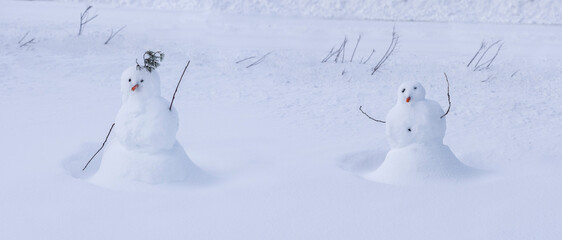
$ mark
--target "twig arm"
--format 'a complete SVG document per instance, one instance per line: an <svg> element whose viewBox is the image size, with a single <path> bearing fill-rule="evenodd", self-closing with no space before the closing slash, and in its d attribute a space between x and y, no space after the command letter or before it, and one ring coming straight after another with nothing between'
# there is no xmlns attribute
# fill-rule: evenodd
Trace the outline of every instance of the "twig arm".
<svg viewBox="0 0 562 240"><path fill-rule="evenodd" d="M170 104L169 108L170 112L172 110L172 106L175 99L176 94L180 84L187 69L190 63L190 60L189 60L183 71L181 76L179 80L173 95L173 97Z"/></svg>
<svg viewBox="0 0 562 240"><path fill-rule="evenodd" d="M108 137L109 137L112 130L115 125L115 123L113 123L103 143L102 144L102 145L97 151L89 160L82 170L83 171L87 168L90 163L94 158L103 148L108 139Z"/></svg>
<svg viewBox="0 0 562 240"><path fill-rule="evenodd" d="M370 119L376 122L385 123L387 122L380 120L374 118L370 116L362 110L362 106L360 106L359 109L362 113Z"/></svg>
<svg viewBox="0 0 562 240"><path fill-rule="evenodd" d="M449 112L451 107L451 99L450 94L449 83L448 78L446 73L444 73L446 79L447 85L447 89L448 105L449 103L447 111L439 118L441 118L445 117Z"/></svg>

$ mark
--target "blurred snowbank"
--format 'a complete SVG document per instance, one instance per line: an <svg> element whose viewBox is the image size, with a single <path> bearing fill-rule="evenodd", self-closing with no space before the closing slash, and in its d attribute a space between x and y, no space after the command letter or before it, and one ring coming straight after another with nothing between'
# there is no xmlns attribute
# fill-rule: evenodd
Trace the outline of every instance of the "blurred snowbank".
<svg viewBox="0 0 562 240"><path fill-rule="evenodd" d="M60 0L62 1L81 2L93 4L107 4L119 6L165 9L178 9L217 12L235 14L315 17L345 19L366 19L396 21L427 21L505 23L544 24L562 24L562 1L556 0L510 0L506 1L472 0L447 1L441 0L309 0L304 1L298 0L191 0L187 1L177 0Z"/></svg>

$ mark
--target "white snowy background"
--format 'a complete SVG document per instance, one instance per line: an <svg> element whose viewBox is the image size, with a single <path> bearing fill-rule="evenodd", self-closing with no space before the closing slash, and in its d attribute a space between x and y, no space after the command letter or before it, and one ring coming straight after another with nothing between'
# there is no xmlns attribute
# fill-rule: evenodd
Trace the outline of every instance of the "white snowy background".
<svg viewBox="0 0 562 240"><path fill-rule="evenodd" d="M359 1L133 1L102 0L96 1L0 1L0 239L562 239L562 103L562 2L554 0L482 1ZM180 127L177 137L194 163L217 178L216 182L192 186L158 185L112 190L93 185L85 180L100 165L98 156L85 174L79 170L99 147L120 106L119 75L148 49L161 50L167 54L159 70L164 98L170 99L187 60L192 60L174 104L179 113ZM404 81L417 80L425 86L428 97L447 107L445 71L451 83L452 108L447 120L445 142L464 164L487 171L487 177L470 183L401 187L364 180L363 175L379 167L389 149L383 124L370 121L357 110L361 104L372 115L382 119L395 103L397 87ZM474 71L466 66L483 41L502 40L504 46L489 69ZM320 63L329 51L348 36L347 60L358 35L363 34L353 63ZM379 72L371 76L370 71L389 45L393 26L400 37L397 48ZM82 36L77 36L79 15L90 3L98 17L86 25ZM252 55L258 58L270 52L262 63L246 69L249 62L235 63ZM127 27L105 46L109 33L123 26ZM34 42L20 48L19 40L27 33ZM368 55L374 47L377 52L367 64L356 63Z"/></svg>

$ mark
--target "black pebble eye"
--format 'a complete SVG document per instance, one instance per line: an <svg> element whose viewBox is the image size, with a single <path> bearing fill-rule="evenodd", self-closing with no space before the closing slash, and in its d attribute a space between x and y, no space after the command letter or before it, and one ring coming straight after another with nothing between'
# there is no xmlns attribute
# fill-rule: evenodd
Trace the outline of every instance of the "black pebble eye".
<svg viewBox="0 0 562 240"><path fill-rule="evenodd" d="M127 81L131 82L131 79L130 79Z"/></svg>
<svg viewBox="0 0 562 240"><path fill-rule="evenodd" d="M412 88L415 90L418 88L416 87Z"/></svg>
<svg viewBox="0 0 562 240"><path fill-rule="evenodd" d="M408 128L408 131L411 132L411 128Z"/></svg>
<svg viewBox="0 0 562 240"><path fill-rule="evenodd" d="M402 93L406 92L405 91L405 89L402 89Z"/></svg>
<svg viewBox="0 0 562 240"><path fill-rule="evenodd" d="M141 79L140 83L141 81L141 83L145 81L142 79Z"/></svg>

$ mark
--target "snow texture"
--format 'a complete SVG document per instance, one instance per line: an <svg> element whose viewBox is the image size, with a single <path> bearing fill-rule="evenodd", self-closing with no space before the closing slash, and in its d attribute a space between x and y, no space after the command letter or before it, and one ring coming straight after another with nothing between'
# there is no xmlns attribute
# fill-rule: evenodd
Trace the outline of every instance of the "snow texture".
<svg viewBox="0 0 562 240"><path fill-rule="evenodd" d="M514 23L537 24L562 24L562 1L556 0L512 0L508 1L470 0L445 1L439 0L311 0L307 1L293 0L193 0L189 1L177 0L65 0L73 2L84 2L92 4L108 4L120 6L166 9L179 9L195 11L216 12L235 14L304 17L317 17L343 19L361 19L395 21L427 21L450 22L479 23Z"/></svg>
<svg viewBox="0 0 562 240"><path fill-rule="evenodd" d="M178 130L178 117L175 109L169 110L169 102L160 96L160 79L156 70L150 72L143 68L138 69L134 66L127 69L122 73L121 80L122 105L115 120L115 138L109 144L103 156L100 168L91 181L100 185L118 185L123 181L138 181L153 184L157 183L178 182L199 177L201 171L191 161L176 139L176 134Z"/></svg>
<svg viewBox="0 0 562 240"><path fill-rule="evenodd" d="M380 182L396 184L418 184L428 181L457 180L466 176L472 169L462 164L447 146L442 143L446 130L446 119L443 111L437 102L425 98L425 88L418 82L409 81L401 84L398 89L396 105L391 109L386 118L386 135L391 148L381 166L366 178Z"/></svg>

